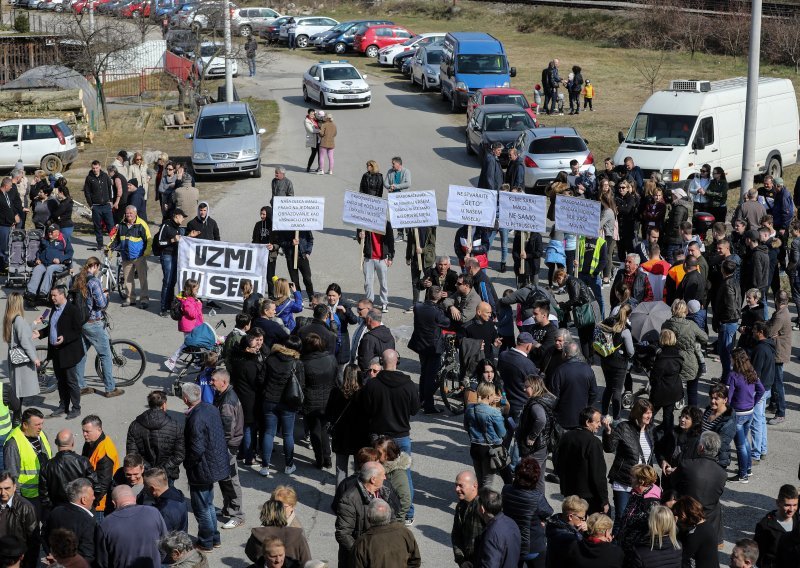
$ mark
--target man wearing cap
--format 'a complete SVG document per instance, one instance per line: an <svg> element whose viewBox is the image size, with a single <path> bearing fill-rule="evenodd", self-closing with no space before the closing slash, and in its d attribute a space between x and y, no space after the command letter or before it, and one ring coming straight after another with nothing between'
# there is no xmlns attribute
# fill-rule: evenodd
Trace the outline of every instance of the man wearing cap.
<svg viewBox="0 0 800 568"><path fill-rule="evenodd" d="M174 297L174 291L177 280L177 270L178 244L184 232L182 225L186 217L185 212L180 208L174 208L171 213L169 218L164 221L156 236L153 249L155 254L160 254L160 259L162 270L162 286L160 298L160 317L167 317Z"/></svg>
<svg viewBox="0 0 800 568"><path fill-rule="evenodd" d="M436 387L436 375L440 366L442 350L441 330L449 327L450 323L440 302L442 298L442 289L438 286L432 286L427 289L425 302L415 304L413 308L414 318L414 330L408 344L409 348L419 355L421 369L419 386L420 388L419 397L422 402L424 414L432 414L440 412L435 408L433 397Z"/></svg>
<svg viewBox="0 0 800 568"><path fill-rule="evenodd" d="M127 182L127 205L132 205L137 208L140 218L147 222L145 191L143 187L141 187L137 178L129 178Z"/></svg>
<svg viewBox="0 0 800 568"><path fill-rule="evenodd" d="M687 196L686 192L681 188L674 188L666 194L667 202L671 205L669 214L664 224L664 233L663 237L665 246L664 257L667 262L673 263L675 252L681 249L683 242L681 232L681 225L689 219L689 214L691 203Z"/></svg>
<svg viewBox="0 0 800 568"><path fill-rule="evenodd" d="M32 274L27 286L26 301L33 303L37 296L45 297L49 294L55 274L62 271L65 265L71 261L73 256L73 249L71 243L60 233L60 227L56 224L52 224L46 228L46 238L41 241Z"/></svg>
<svg viewBox="0 0 800 568"><path fill-rule="evenodd" d="M756 288L760 290L763 298L766 298L767 287L769 286L769 269L770 265L768 252L765 244L761 243L760 239L759 232L751 229L745 233L745 244L746 250L741 269L741 294L743 298L747 290L752 288Z"/></svg>

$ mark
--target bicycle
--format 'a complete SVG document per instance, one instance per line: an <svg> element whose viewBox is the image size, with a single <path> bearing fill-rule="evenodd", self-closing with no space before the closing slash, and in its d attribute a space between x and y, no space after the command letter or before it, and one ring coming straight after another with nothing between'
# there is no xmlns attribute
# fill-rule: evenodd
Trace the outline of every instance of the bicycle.
<svg viewBox="0 0 800 568"><path fill-rule="evenodd" d="M123 284L123 275L121 258L119 254L107 247L103 251L99 276L104 290L108 290L109 292L116 291L124 302L127 298L127 291ZM112 267L112 260L116 255L116 261Z"/></svg>
<svg viewBox="0 0 800 568"><path fill-rule="evenodd" d="M456 343L456 334L448 334L443 336L444 348L440 368L437 374L437 380L440 396L446 408L455 415L463 413L465 408L464 401L464 393L465 387L460 377L461 373L459 353Z"/></svg>
<svg viewBox="0 0 800 568"><path fill-rule="evenodd" d="M147 363L145 350L136 342L126 339L109 339L113 365L112 375L117 386L122 387L127 387L135 383L143 376ZM52 363L49 359L46 346L38 346L36 350L38 358L41 362L37 372L40 388L40 393L47 394L56 390L57 384ZM99 355L95 356L94 366L97 376L102 378L103 374L102 363ZM110 331L113 327L108 314L103 314L104 328Z"/></svg>

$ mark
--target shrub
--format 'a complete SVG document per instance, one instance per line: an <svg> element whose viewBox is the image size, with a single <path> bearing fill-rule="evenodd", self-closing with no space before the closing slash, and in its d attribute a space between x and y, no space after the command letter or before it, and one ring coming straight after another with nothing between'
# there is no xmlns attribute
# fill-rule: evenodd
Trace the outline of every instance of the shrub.
<svg viewBox="0 0 800 568"><path fill-rule="evenodd" d="M14 28L17 32L24 33L28 33L30 30L30 25L28 16L25 12L17 15L14 21Z"/></svg>

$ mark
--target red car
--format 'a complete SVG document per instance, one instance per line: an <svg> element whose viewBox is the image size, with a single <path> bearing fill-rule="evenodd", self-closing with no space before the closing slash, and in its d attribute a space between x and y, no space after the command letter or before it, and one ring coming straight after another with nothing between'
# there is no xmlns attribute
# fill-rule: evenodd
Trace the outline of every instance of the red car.
<svg viewBox="0 0 800 568"><path fill-rule="evenodd" d="M82 14L84 9L88 10L88 0L80 0L73 4L72 7L76 14ZM95 9L96 9L99 4L108 2L111 0L94 0L93 4Z"/></svg>
<svg viewBox="0 0 800 568"><path fill-rule="evenodd" d="M138 0L124 6L120 13L122 17L129 18L149 17L151 8L151 0Z"/></svg>
<svg viewBox="0 0 800 568"><path fill-rule="evenodd" d="M384 47L401 43L416 35L406 29L396 25L386 24L369 26L364 32L355 35L353 42L353 49L358 52L364 53L367 57L377 58L379 50Z"/></svg>
<svg viewBox="0 0 800 568"><path fill-rule="evenodd" d="M530 105L524 93L520 90L509 88L484 88L476 91L468 100L466 112L468 123L475 109L480 106L486 104L515 104L525 109L527 113L538 127L538 122L535 108Z"/></svg>

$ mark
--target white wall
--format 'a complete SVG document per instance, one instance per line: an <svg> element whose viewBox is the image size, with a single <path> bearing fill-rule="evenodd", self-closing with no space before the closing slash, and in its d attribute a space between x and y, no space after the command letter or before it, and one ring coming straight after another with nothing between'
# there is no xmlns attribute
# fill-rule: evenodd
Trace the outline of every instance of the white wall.
<svg viewBox="0 0 800 568"><path fill-rule="evenodd" d="M123 73L138 74L142 72L151 73L158 71L163 67L166 48L166 40L149 40L133 48L112 55L109 59L107 70L108 73Z"/></svg>

